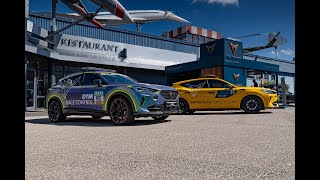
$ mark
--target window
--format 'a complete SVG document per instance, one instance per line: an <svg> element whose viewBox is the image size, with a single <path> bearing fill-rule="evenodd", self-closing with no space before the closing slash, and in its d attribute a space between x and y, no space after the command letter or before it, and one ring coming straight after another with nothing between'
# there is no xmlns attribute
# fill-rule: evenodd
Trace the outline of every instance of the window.
<svg viewBox="0 0 320 180"><path fill-rule="evenodd" d="M208 88L208 84L206 80L194 80L196 81L192 81L181 84L181 86L188 88Z"/></svg>
<svg viewBox="0 0 320 180"><path fill-rule="evenodd" d="M203 36L199 36L200 39L199 44L201 44L205 42L205 37Z"/></svg>
<svg viewBox="0 0 320 180"><path fill-rule="evenodd" d="M199 43L198 39L198 35L193 35L193 41L196 45L197 44Z"/></svg>
<svg viewBox="0 0 320 180"><path fill-rule="evenodd" d="M188 42L192 42L192 34L188 34Z"/></svg>
<svg viewBox="0 0 320 180"><path fill-rule="evenodd" d="M267 79L268 80L269 79L269 75L267 74L263 74L263 79Z"/></svg>
<svg viewBox="0 0 320 180"><path fill-rule="evenodd" d="M64 69L63 66L61 66L57 65L56 68L56 78L59 79L63 78L64 77L63 70Z"/></svg>
<svg viewBox="0 0 320 180"><path fill-rule="evenodd" d="M186 40L186 34L182 34L180 39L182 40Z"/></svg>
<svg viewBox="0 0 320 180"><path fill-rule="evenodd" d="M84 73L84 76L82 86L86 86L95 85L94 80L97 79L102 79L95 74L91 73Z"/></svg>
<svg viewBox="0 0 320 180"><path fill-rule="evenodd" d="M276 75L271 75L271 80L276 80Z"/></svg>
<svg viewBox="0 0 320 180"><path fill-rule="evenodd" d="M79 75L70 76L72 77L62 79L61 82L63 85L68 86L80 86L82 83L82 76L83 78L82 74L77 74Z"/></svg>
<svg viewBox="0 0 320 180"><path fill-rule="evenodd" d="M229 86L229 84L219 80L207 80L210 82L208 83L210 88L228 88Z"/></svg>

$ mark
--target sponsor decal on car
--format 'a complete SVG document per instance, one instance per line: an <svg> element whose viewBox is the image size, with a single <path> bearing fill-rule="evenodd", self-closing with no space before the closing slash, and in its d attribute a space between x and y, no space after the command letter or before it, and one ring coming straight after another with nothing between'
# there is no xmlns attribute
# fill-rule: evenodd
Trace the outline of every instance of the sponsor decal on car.
<svg viewBox="0 0 320 180"><path fill-rule="evenodd" d="M196 85L186 84L186 87L191 89L190 92L192 96L192 97L196 97L200 89L204 86L206 82L201 83Z"/></svg>
<svg viewBox="0 0 320 180"><path fill-rule="evenodd" d="M103 91L95 91L94 94L94 104L104 104L104 96Z"/></svg>
<svg viewBox="0 0 320 180"><path fill-rule="evenodd" d="M217 93L216 98L226 98L231 96L235 94L236 94L236 90L219 90Z"/></svg>

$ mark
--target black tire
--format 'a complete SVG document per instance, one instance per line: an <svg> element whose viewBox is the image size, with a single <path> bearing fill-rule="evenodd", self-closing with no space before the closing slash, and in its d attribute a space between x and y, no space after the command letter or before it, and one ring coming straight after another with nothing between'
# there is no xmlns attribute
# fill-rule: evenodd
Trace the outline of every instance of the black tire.
<svg viewBox="0 0 320 180"><path fill-rule="evenodd" d="M168 118L170 116L168 115L164 115L162 116L155 116L151 117L155 120L159 120L162 121Z"/></svg>
<svg viewBox="0 0 320 180"><path fill-rule="evenodd" d="M116 125L125 125L129 124L133 122L135 118L133 114L133 111L130 103L125 97L121 96L118 96L113 99L112 99L110 103L108 112L111 119Z"/></svg>
<svg viewBox="0 0 320 180"><path fill-rule="evenodd" d="M245 97L242 101L241 106L243 110L247 113L253 114L257 113L261 110L263 109L263 105L262 101L259 97L255 96L249 96Z"/></svg>
<svg viewBox="0 0 320 180"><path fill-rule="evenodd" d="M186 114L189 110L189 105L187 101L183 99L179 99L179 106L182 114Z"/></svg>
<svg viewBox="0 0 320 180"><path fill-rule="evenodd" d="M102 115L92 115L93 120L94 119L98 119L96 120L103 118L101 117L105 117Z"/></svg>
<svg viewBox="0 0 320 180"><path fill-rule="evenodd" d="M196 111L194 110L190 110L186 113L191 114L192 114Z"/></svg>
<svg viewBox="0 0 320 180"><path fill-rule="evenodd" d="M66 119L66 115L63 114L62 109L60 102L56 100L52 100L52 102L51 100L48 106L48 114L50 122L54 122L53 123L65 120Z"/></svg>

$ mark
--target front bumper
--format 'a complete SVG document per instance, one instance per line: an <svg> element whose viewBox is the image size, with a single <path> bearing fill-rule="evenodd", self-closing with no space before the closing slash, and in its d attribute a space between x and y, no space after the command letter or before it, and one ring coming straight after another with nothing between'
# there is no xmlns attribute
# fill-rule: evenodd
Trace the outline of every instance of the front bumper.
<svg viewBox="0 0 320 180"><path fill-rule="evenodd" d="M143 108L141 108L141 111L135 112L134 115L137 116L154 116L165 115L169 115L174 114L181 113L179 106L177 101L168 101L163 104L159 104L153 105L145 109Z"/></svg>
<svg viewBox="0 0 320 180"><path fill-rule="evenodd" d="M169 115L181 113L181 111L179 110L175 110L177 111L163 111L147 112L137 112L133 114L136 116L146 117L151 116L156 116Z"/></svg>
<svg viewBox="0 0 320 180"><path fill-rule="evenodd" d="M138 117L158 116L165 115L180 113L179 102L179 96L177 91L171 90L161 90L160 92L156 93L139 93L138 96L139 102L140 100L139 105L136 112L134 112L134 115ZM170 92L176 92L175 96L170 95Z"/></svg>
<svg viewBox="0 0 320 180"><path fill-rule="evenodd" d="M267 100L267 105L264 107L267 109L279 108L278 100L279 100L278 96L276 94L272 94L271 96L270 94L268 101Z"/></svg>

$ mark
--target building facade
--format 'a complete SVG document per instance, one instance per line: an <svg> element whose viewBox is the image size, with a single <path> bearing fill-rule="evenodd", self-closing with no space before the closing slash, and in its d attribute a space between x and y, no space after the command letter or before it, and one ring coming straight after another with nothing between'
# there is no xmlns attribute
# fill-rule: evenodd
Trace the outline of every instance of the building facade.
<svg viewBox="0 0 320 180"><path fill-rule="evenodd" d="M235 84L250 85L250 78L254 78L258 79L264 76L258 74L267 74L270 78L281 75L294 78L294 63L260 57L245 57L242 53L242 44L239 42L231 42L235 44L239 43L236 55L233 54L233 50L228 47L229 40L221 39L221 35L217 33L213 36L214 33L197 34L198 42L190 42L182 39L159 36L113 28L107 28L103 29L97 28L88 23L84 22L67 29L60 34L57 34L51 42L44 39L51 33L49 32L51 21L50 17L45 15L40 15L30 12L26 22L25 59L25 77L26 83L25 94L26 110L32 110L45 107L45 101L47 89L55 84L57 80L71 73L81 71L81 67L95 67L111 69L132 77L142 82L169 85L174 81L202 76L209 73L217 75ZM72 23L72 20L63 18L57 18L57 29L60 29ZM228 76L234 74L241 74L237 82L232 80L233 76ZM212 39L205 38L204 45L199 38L205 34ZM194 32L186 30L186 37L187 35ZM212 48L213 43L217 43L216 47ZM241 62L235 62L241 59Z"/></svg>
<svg viewBox="0 0 320 180"><path fill-rule="evenodd" d="M213 74L234 84L240 86L252 86L254 78L260 86L262 86L267 83L276 84L280 83L280 78L285 78L285 81L289 88L288 91L294 93L295 62L291 61L279 60L265 57L249 55L243 55L242 43L240 42L222 38L224 39L218 39L214 41L206 43L200 45L200 56L199 60L185 63L168 66L166 67L167 81L168 84L181 80L199 77L203 77L209 74Z"/></svg>
<svg viewBox="0 0 320 180"><path fill-rule="evenodd" d="M202 28L194 26L189 25L185 25L173 30L163 33L163 36L166 37L174 39L177 39L197 44L202 44L208 42L213 41L217 39L221 39L221 33L215 31Z"/></svg>
<svg viewBox="0 0 320 180"><path fill-rule="evenodd" d="M77 25L73 26L54 37L54 45L44 39L50 34L48 30L50 29L51 21L50 17L30 12L29 17L26 21L25 64L26 62L26 109L34 109L44 107L46 94L46 89L54 85L57 80L73 72L80 71L82 67L88 67L86 66L112 69L118 72L126 74L142 82L161 84L166 84L165 73L165 66L187 62L194 61L198 58L200 53L198 44L185 42L164 37L113 28L102 29L95 27L88 23L84 22ZM72 23L71 19L57 18L57 30Z"/></svg>

